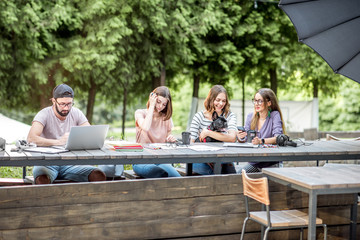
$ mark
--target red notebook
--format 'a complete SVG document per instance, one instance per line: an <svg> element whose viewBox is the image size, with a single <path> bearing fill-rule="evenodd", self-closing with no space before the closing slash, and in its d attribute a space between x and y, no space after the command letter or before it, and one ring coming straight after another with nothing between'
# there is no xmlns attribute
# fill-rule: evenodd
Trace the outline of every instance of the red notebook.
<svg viewBox="0 0 360 240"><path fill-rule="evenodd" d="M128 144L130 145L124 144L126 145L115 145L113 146L116 151L143 151L143 146L139 144Z"/></svg>

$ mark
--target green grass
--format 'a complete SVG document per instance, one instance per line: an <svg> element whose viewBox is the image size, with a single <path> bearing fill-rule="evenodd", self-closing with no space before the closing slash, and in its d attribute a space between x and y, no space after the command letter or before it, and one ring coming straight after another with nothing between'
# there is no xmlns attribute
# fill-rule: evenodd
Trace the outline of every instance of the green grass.
<svg viewBox="0 0 360 240"><path fill-rule="evenodd" d="M3 178L23 178L23 168L21 167L1 167L0 170L0 177ZM30 176L32 175L32 171L33 167L28 167L26 168L27 174L25 175Z"/></svg>

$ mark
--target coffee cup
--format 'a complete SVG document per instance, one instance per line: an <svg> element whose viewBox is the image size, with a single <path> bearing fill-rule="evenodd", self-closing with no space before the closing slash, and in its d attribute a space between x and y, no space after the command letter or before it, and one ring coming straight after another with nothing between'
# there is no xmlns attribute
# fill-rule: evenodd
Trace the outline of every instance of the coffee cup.
<svg viewBox="0 0 360 240"><path fill-rule="evenodd" d="M190 143L190 132L182 132L182 141L184 145L189 145Z"/></svg>

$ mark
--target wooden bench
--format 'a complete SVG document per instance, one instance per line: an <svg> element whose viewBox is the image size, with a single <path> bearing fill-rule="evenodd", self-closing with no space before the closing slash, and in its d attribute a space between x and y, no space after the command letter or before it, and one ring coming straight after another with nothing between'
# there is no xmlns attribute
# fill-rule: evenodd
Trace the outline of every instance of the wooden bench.
<svg viewBox="0 0 360 240"><path fill-rule="evenodd" d="M124 170L123 172L123 176L124 175L126 179L142 179L144 178L138 175L132 170Z"/></svg>
<svg viewBox="0 0 360 240"><path fill-rule="evenodd" d="M181 176L187 176L187 173L186 168L179 167L177 168L176 169ZM195 172L192 172L192 176L198 176L201 175Z"/></svg>
<svg viewBox="0 0 360 240"><path fill-rule="evenodd" d="M53 183L54 184L59 184L68 183L72 183L75 181L67 180L60 180L56 179ZM29 183L30 184L35 184L34 177L32 176L26 176L24 180L25 181Z"/></svg>
<svg viewBox="0 0 360 240"><path fill-rule="evenodd" d="M24 180L27 184L35 184L34 177L32 176L26 176ZM70 183L74 183L74 181L68 180L61 180L57 179L52 183L55 184L59 184ZM125 180L125 177L119 176L113 178L107 177L106 181L112 181Z"/></svg>
<svg viewBox="0 0 360 240"><path fill-rule="evenodd" d="M0 178L0 186L12 186L25 185L29 185L32 184L25 181L23 180L25 179L15 178Z"/></svg>
<svg viewBox="0 0 360 240"><path fill-rule="evenodd" d="M73 239L76 235L76 239L151 239L226 240L239 239L243 222L246 217L241 175L235 174L228 175L194 176L179 178L144 179L121 181L69 184L35 185L28 187L0 187L0 239ZM353 200L353 195L334 195L332 196L318 196L318 215L328 226L328 239L349 239L349 207ZM269 181L271 209L297 209L307 212L308 200L308 195ZM283 230L269 232L269 240L279 239L294 240L299 238L299 230ZM260 239L260 226L256 224L248 224L246 231L245 239ZM29 216L33 216L42 221L29 221ZM322 230L317 233L317 239L322 239ZM262 174L251 174L251 178ZM356 236L360 240L360 230Z"/></svg>

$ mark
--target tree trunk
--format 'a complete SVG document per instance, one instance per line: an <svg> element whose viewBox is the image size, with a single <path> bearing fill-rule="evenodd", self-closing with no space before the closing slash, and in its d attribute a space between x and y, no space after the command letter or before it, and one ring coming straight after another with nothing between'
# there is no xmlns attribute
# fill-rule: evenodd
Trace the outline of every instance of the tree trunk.
<svg viewBox="0 0 360 240"><path fill-rule="evenodd" d="M59 69L60 65L61 64L57 63L55 64L54 64L48 73L48 79L46 84L41 84L38 86L40 90L38 94L39 94L40 109L42 109L52 104L51 103L49 100L50 99L53 97L52 92L56 85L56 80L55 82L54 76L57 70Z"/></svg>
<svg viewBox="0 0 360 240"><path fill-rule="evenodd" d="M242 76L242 125L245 126L245 76Z"/></svg>
<svg viewBox="0 0 360 240"><path fill-rule="evenodd" d="M125 128L126 114L127 98L127 90L126 86L123 86L123 104L122 121L122 137L121 137L124 141L125 133Z"/></svg>
<svg viewBox="0 0 360 240"><path fill-rule="evenodd" d="M161 82L160 83L160 78L158 77L153 76L152 81L152 86L153 84L152 90L160 86Z"/></svg>
<svg viewBox="0 0 360 240"><path fill-rule="evenodd" d="M313 103L312 114L311 127L316 129L319 130L319 103L318 94L319 88L318 90L319 85L317 84L319 84L318 80L315 79L313 82L313 98L312 105Z"/></svg>
<svg viewBox="0 0 360 240"><path fill-rule="evenodd" d="M199 90L200 78L198 75L194 75L193 78L193 93L191 107L189 114L187 126L187 130L191 129L190 128L191 123L194 116L197 111L198 102Z"/></svg>
<svg viewBox="0 0 360 240"><path fill-rule="evenodd" d="M97 87L95 82L94 81L92 75L90 78L90 88L88 94L87 109L86 116L90 124L92 122L93 112L95 103L96 91L96 87Z"/></svg>
<svg viewBox="0 0 360 240"><path fill-rule="evenodd" d="M270 78L271 88L276 95L277 95L277 80L276 67L272 68L270 68L269 71Z"/></svg>
<svg viewBox="0 0 360 240"><path fill-rule="evenodd" d="M162 54L161 70L160 81L160 86L166 86L166 64L165 55L166 57L165 50L165 42L163 42L162 51L161 50Z"/></svg>
<svg viewBox="0 0 360 240"><path fill-rule="evenodd" d="M318 98L318 82L319 81L315 80L313 82L313 98Z"/></svg>
<svg viewBox="0 0 360 240"><path fill-rule="evenodd" d="M200 77L197 75L194 76L193 87L193 96L191 97L198 98L199 94L199 91Z"/></svg>
<svg viewBox="0 0 360 240"><path fill-rule="evenodd" d="M165 86L166 84L166 73L165 64L164 64L161 70L160 82L160 86Z"/></svg>

